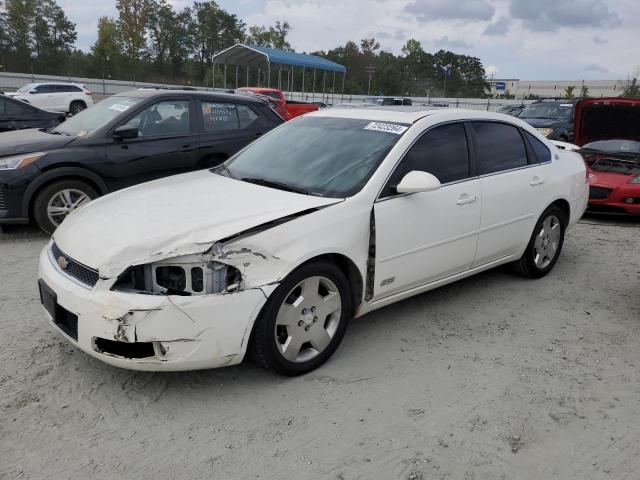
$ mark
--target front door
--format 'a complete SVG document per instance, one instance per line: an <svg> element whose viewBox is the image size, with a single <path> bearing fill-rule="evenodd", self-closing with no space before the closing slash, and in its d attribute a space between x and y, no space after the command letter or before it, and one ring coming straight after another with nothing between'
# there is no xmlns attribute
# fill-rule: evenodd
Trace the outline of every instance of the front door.
<svg viewBox="0 0 640 480"><path fill-rule="evenodd" d="M375 279L374 300L468 270L473 262L477 244L481 205L480 184L471 165L467 141L467 133L463 123L449 123L431 128L417 140L399 163L375 206ZM415 170L426 171L437 177L442 185L439 190L412 194L397 194L394 189L406 173Z"/></svg>
<svg viewBox="0 0 640 480"><path fill-rule="evenodd" d="M187 172L196 168L199 139L192 120L192 103L190 99L179 98L175 99L164 99L150 105L123 123L128 126L135 126L139 132L138 138L127 140L115 140L108 148L108 167L100 174L106 177L119 188L175 174Z"/></svg>

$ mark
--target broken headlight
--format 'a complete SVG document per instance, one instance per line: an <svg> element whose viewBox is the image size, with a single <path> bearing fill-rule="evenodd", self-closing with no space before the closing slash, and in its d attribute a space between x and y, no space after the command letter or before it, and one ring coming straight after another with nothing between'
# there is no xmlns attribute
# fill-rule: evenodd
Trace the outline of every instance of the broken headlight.
<svg viewBox="0 0 640 480"><path fill-rule="evenodd" d="M199 295L219 293L229 290L238 285L241 279L241 274L236 268L219 262L205 261L193 258L171 259L154 263L134 266L130 267L121 274L114 285L113 290L152 294L181 295Z"/></svg>

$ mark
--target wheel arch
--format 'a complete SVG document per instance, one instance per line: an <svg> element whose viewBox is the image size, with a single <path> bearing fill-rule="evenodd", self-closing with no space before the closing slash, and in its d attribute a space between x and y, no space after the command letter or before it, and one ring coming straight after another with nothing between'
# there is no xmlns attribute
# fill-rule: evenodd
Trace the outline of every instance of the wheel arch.
<svg viewBox="0 0 640 480"><path fill-rule="evenodd" d="M100 195L104 195L110 191L107 185L98 175L91 171L80 167L60 167L46 171L30 184L24 194L22 204L23 216L32 218L33 204L37 194L44 188L54 182L62 180L75 180L84 181L94 188Z"/></svg>
<svg viewBox="0 0 640 480"><path fill-rule="evenodd" d="M562 210L566 217L566 221L568 224L571 218L571 212L570 203L566 200L562 198L560 198L551 203L547 208L551 206L557 206Z"/></svg>

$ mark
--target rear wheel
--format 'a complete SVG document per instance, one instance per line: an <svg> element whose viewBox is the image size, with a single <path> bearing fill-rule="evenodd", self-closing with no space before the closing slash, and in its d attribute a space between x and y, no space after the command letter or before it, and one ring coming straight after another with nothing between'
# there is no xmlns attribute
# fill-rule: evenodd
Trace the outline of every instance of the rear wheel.
<svg viewBox="0 0 640 480"><path fill-rule="evenodd" d="M99 196L98 192L92 187L83 181L72 179L55 182L43 188L36 196L33 206L33 212L36 223L42 230L51 235L70 212L86 204Z"/></svg>
<svg viewBox="0 0 640 480"><path fill-rule="evenodd" d="M69 112L71 115L75 115L80 112L87 108L85 103L82 101L72 101L70 105Z"/></svg>
<svg viewBox="0 0 640 480"><path fill-rule="evenodd" d="M564 211L555 205L548 207L544 212L537 223L529 243L523 255L514 265L517 271L526 276L533 278L539 278L544 276L552 270L560 255L563 244L567 221Z"/></svg>
<svg viewBox="0 0 640 480"><path fill-rule="evenodd" d="M256 359L266 368L271 368L283 375L299 375L315 369L327 360L336 350L344 335L351 315L351 305L348 282L344 275L335 265L328 263L314 263L302 267L291 273L271 296L255 325L253 336L253 347Z"/></svg>

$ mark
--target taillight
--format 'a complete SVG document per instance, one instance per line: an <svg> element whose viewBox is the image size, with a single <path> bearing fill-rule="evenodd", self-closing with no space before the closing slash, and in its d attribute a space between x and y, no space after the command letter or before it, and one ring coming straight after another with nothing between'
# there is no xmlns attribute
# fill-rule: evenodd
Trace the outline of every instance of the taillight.
<svg viewBox="0 0 640 480"><path fill-rule="evenodd" d="M90 91L85 91L86 94L90 96L92 95L92 92Z"/></svg>

